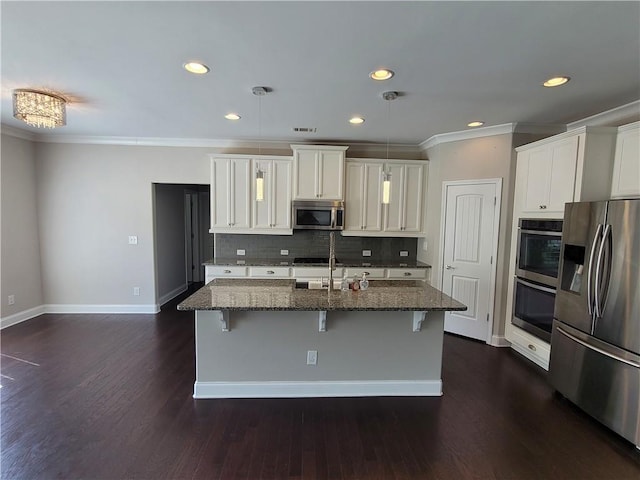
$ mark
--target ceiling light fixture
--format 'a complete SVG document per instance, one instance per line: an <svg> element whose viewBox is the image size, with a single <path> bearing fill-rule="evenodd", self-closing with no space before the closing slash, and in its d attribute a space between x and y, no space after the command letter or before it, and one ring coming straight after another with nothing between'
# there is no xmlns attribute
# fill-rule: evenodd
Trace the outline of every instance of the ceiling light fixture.
<svg viewBox="0 0 640 480"><path fill-rule="evenodd" d="M356 116L349 119L349 122L352 124L361 124L365 122L364 118Z"/></svg>
<svg viewBox="0 0 640 480"><path fill-rule="evenodd" d="M468 127L479 127L485 124L484 123L483 121L473 121L467 124Z"/></svg>
<svg viewBox="0 0 640 480"><path fill-rule="evenodd" d="M387 121L388 125L387 131L386 154L387 162L389 159L389 134L391 126L391 101L396 99L398 97L398 93L394 91L387 91L382 94L382 98L388 102L388 117ZM383 170L383 183L382 204L388 205L390 203L391 183L391 173Z"/></svg>
<svg viewBox="0 0 640 480"><path fill-rule="evenodd" d="M45 92L27 89L18 89L13 91L13 113L14 117L25 122L29 125L39 128L53 128L66 125L66 99L60 96Z"/></svg>
<svg viewBox="0 0 640 480"><path fill-rule="evenodd" d="M550 78L543 83L543 86L548 87L555 87L563 85L567 83L570 79L570 77L566 76L556 76L558 77L554 77Z"/></svg>
<svg viewBox="0 0 640 480"><path fill-rule="evenodd" d="M395 73L391 70L382 68L384 69L379 69L374 71L369 74L370 78L377 81L382 81L387 80L393 77Z"/></svg>
<svg viewBox="0 0 640 480"><path fill-rule="evenodd" d="M242 117L241 116L235 113L229 113L224 116L227 120L234 120L232 121L238 120Z"/></svg>
<svg viewBox="0 0 640 480"><path fill-rule="evenodd" d="M208 66L204 64L197 62L188 62L183 65L184 69L191 73L196 74L205 74L209 72L210 70Z"/></svg>
<svg viewBox="0 0 640 480"><path fill-rule="evenodd" d="M258 97L258 133L259 151L259 155L261 155L261 139L262 135L261 130L261 103L262 97L268 93L269 89L266 87L261 87L257 86L252 88L252 93ZM260 168L256 166L256 201L260 202L264 201L264 172L260 170Z"/></svg>

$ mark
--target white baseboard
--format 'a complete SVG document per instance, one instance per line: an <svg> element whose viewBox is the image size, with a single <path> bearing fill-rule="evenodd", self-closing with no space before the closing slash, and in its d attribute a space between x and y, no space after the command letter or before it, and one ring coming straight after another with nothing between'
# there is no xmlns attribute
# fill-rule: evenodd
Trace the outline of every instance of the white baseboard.
<svg viewBox="0 0 640 480"><path fill-rule="evenodd" d="M416 381L356 381L284 382L278 381L252 382L195 382L193 397L197 399L214 398L288 398L311 397L352 397L375 396L442 396L442 380L418 380Z"/></svg>
<svg viewBox="0 0 640 480"><path fill-rule="evenodd" d="M22 322L38 316L45 313L45 307L41 305L41 306L36 307L22 311L12 315L0 319L0 330L5 328Z"/></svg>
<svg viewBox="0 0 640 480"><path fill-rule="evenodd" d="M162 296L158 299L158 304L161 306L168 302L172 300L179 295L185 292L188 288L188 284L184 283L186 284L182 285L168 293Z"/></svg>
<svg viewBox="0 0 640 480"><path fill-rule="evenodd" d="M509 347L511 346L511 342L510 342L502 335L492 335L489 345L496 347Z"/></svg>
<svg viewBox="0 0 640 480"><path fill-rule="evenodd" d="M126 314L153 314L158 313L160 309L158 304L127 304L113 305L109 304L105 305L83 304L76 305L72 304L49 304L44 306L46 313L86 313L90 314L95 313Z"/></svg>

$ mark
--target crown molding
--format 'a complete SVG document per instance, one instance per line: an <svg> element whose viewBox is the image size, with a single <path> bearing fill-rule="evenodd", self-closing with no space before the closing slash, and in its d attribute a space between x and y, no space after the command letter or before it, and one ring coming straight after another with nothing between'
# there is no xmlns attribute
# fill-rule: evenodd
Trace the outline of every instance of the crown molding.
<svg viewBox="0 0 640 480"><path fill-rule="evenodd" d="M499 125L485 127L475 128L471 130L458 131L435 135L424 141L419 144L419 148L424 151L428 150L428 149L440 144L489 136L513 133L516 123L508 123Z"/></svg>
<svg viewBox="0 0 640 480"><path fill-rule="evenodd" d="M26 140L33 141L37 141L37 134L29 131L4 124L0 124L0 133L10 136Z"/></svg>
<svg viewBox="0 0 640 480"><path fill-rule="evenodd" d="M567 124L567 130L571 130L586 126L618 126L622 122L628 123L628 122L640 119L640 100L636 100L636 101L602 112L571 123Z"/></svg>

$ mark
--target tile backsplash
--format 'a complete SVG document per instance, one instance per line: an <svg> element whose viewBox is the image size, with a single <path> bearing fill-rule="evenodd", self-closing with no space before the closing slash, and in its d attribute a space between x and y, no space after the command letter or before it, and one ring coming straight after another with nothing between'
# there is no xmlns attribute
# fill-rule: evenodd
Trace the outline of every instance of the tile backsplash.
<svg viewBox="0 0 640 480"><path fill-rule="evenodd" d="M298 257L328 257L329 243L329 231L296 230L293 235L215 234L214 249L216 258L236 258L238 249L245 250L245 258L272 259L276 258L291 259ZM416 260L417 252L417 238L359 237L345 237L336 231L336 256L338 260L363 258L362 250L371 250L370 259L378 261L399 260L406 262L412 262ZM289 251L288 256L281 256L280 252L284 249ZM402 258L400 252L407 252Z"/></svg>

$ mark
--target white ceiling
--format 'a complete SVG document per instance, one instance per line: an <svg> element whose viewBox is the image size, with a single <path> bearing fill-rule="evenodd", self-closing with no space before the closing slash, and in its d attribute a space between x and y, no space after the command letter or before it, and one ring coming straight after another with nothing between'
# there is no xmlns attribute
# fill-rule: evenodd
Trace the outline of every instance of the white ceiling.
<svg viewBox="0 0 640 480"><path fill-rule="evenodd" d="M41 133L12 117L11 94L14 88L45 88L70 97L67 126L43 133L59 136L94 136L148 138L244 140L253 139L320 142L385 143L416 145L435 135L464 130L468 121L483 119L487 126L516 122L566 124L640 99L640 2L150 2L1 2L2 124ZM211 67L210 74L196 77L180 68L188 60L200 60ZM367 77L370 71L383 65L396 71L396 76L387 82L375 82ZM553 89L542 88L541 81L559 73L573 77L567 85ZM267 86L274 90L262 99L262 115L258 118L258 98L251 93L252 86ZM394 89L402 95L389 105L380 93ZM365 116L365 124L355 127L346 121L354 114ZM295 134L291 127L316 127L316 134ZM222 116L232 110L243 116L239 122L226 121Z"/></svg>

